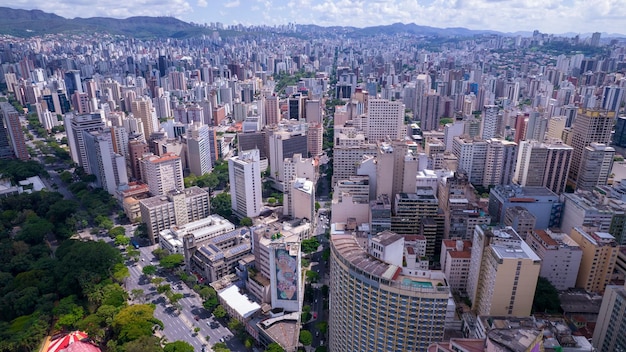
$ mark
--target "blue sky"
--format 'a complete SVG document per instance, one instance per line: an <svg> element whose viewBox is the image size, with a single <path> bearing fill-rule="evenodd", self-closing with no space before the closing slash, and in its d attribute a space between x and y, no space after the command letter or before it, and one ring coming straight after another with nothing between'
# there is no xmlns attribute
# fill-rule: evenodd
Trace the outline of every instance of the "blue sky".
<svg viewBox="0 0 626 352"><path fill-rule="evenodd" d="M170 15L185 21L198 23L221 22L225 24L285 24L291 22L302 24L339 25L362 27L400 22L440 27L464 27L472 29L487 29L507 32L539 30L548 33L589 33L594 31L625 34L626 8L624 0L297 0L134 0L123 2L116 0L0 0L0 6L28 9L38 9L70 18L104 16L122 18L139 15L156 16Z"/></svg>

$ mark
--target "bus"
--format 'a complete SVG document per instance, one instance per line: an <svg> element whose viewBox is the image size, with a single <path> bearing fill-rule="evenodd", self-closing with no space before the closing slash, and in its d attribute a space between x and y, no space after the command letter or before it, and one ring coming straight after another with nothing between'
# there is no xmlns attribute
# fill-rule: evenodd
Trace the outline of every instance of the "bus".
<svg viewBox="0 0 626 352"><path fill-rule="evenodd" d="M132 240L131 241L132 246L136 249L139 249L139 245L134 239Z"/></svg>

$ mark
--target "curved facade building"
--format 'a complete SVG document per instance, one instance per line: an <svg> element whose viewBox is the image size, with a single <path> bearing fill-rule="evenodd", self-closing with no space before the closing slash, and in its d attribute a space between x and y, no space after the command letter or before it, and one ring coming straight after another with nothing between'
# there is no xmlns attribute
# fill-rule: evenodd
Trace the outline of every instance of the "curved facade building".
<svg viewBox="0 0 626 352"><path fill-rule="evenodd" d="M369 253L359 245L353 236L345 235L334 235L331 241L331 259L329 341L329 350L334 352L425 351L431 343L443 340L446 313L449 309L449 288L446 284L441 273L424 270L410 270L401 266L404 248L404 237L388 232L391 236L369 243Z"/></svg>

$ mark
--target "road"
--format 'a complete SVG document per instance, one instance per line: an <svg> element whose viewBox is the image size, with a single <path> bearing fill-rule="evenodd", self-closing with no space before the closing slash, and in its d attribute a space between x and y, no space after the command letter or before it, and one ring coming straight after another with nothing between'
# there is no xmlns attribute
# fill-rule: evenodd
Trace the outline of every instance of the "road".
<svg viewBox="0 0 626 352"><path fill-rule="evenodd" d="M156 292L156 288L142 272L144 266L158 264L152 253L157 246L139 247L140 259L135 264L131 261L127 262L129 269L130 276L127 280L126 288L129 293L134 289L143 289L146 298L137 303L153 303L157 306L153 315L164 323L164 329L160 333L169 341L185 341L191 344L197 352L206 344L206 350L210 352L210 347L224 338L231 351L246 351L238 338L233 338L233 334L202 307L202 299L184 283L173 275L161 272L157 274L165 279L164 283L170 284L173 292L183 294L184 298L179 301L182 310L176 311L170 306L165 296ZM132 225L127 225L127 233L131 231ZM199 333L193 333L196 327L200 328ZM207 342L206 336L210 337ZM199 317L197 322L195 316ZM209 325L212 324L214 328Z"/></svg>

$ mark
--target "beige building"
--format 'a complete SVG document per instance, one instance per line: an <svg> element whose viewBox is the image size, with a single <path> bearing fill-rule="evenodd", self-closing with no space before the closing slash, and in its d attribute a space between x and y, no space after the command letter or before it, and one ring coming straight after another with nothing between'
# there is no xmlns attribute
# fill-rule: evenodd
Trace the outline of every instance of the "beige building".
<svg viewBox="0 0 626 352"><path fill-rule="evenodd" d="M471 253L471 264L469 273L467 291L472 302L472 310L479 315L507 315L522 316L529 315L531 311L535 289L541 266L541 260L511 227L500 228L480 227L476 226L475 230Z"/></svg>
<svg viewBox="0 0 626 352"><path fill-rule="evenodd" d="M600 293L604 292L606 286L610 281L616 263L619 247L613 236L605 232L587 231L583 228L579 227L574 227L571 231L570 236L580 247L583 252L579 270L576 282L576 287L584 289L591 292Z"/></svg>
<svg viewBox="0 0 626 352"><path fill-rule="evenodd" d="M158 236L161 231L169 228L174 225L183 225L190 221L195 221L209 216L210 210L209 194L205 191L197 187L191 187L180 192L178 191L172 191L166 196L159 196L143 199L139 201L139 207L142 221L146 224L148 231L148 235L152 243L158 242Z"/></svg>
<svg viewBox="0 0 626 352"><path fill-rule="evenodd" d="M164 195L173 190L184 190L182 166L182 162L180 157L173 153L166 153L161 156L151 155L145 156L140 162L141 172L143 180L149 187L151 195L155 196Z"/></svg>
<svg viewBox="0 0 626 352"><path fill-rule="evenodd" d="M454 316L454 303L449 299L450 291L441 272L422 270L419 275L405 275L402 265L403 237L389 232L383 232L375 241L370 243L366 249L358 244L356 238L350 235L335 235L331 237L330 284L329 350L335 352L414 351L424 351L431 343L442 340L447 319ZM382 258L391 258L393 263L386 262Z"/></svg>
<svg viewBox="0 0 626 352"><path fill-rule="evenodd" d="M558 194L564 192L566 184L572 156L573 148L559 140L554 139L546 142L540 142L532 140L520 142L514 181L522 186L543 186L548 188Z"/></svg>

